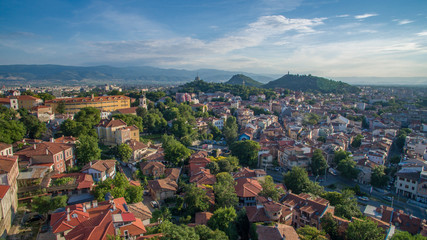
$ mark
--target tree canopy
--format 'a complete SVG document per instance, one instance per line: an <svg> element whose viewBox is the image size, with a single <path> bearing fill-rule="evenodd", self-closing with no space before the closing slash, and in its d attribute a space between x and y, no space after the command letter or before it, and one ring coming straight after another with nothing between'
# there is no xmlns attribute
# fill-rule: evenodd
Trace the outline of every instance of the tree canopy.
<svg viewBox="0 0 427 240"><path fill-rule="evenodd" d="M322 153L322 150L318 149L316 149L313 154L310 167L314 175L325 175L326 170L328 167L328 166L327 162Z"/></svg>
<svg viewBox="0 0 427 240"><path fill-rule="evenodd" d="M162 140L165 155L165 159L177 166L181 165L185 159L187 159L191 154L191 150L186 147L172 136L168 135L163 135Z"/></svg>
<svg viewBox="0 0 427 240"><path fill-rule="evenodd" d="M216 204L215 206L219 208L224 207L232 207L237 206L238 202L238 198L234 188L235 184L235 182L233 178L230 173L226 172L223 172L216 175L217 181L214 186L214 191Z"/></svg>
<svg viewBox="0 0 427 240"><path fill-rule="evenodd" d="M108 178L105 181L98 183L93 192L95 197L98 201L103 201L105 196L108 192L115 198L124 197L127 203L134 203L139 202L143 200L143 188L139 186L134 186L130 185L129 181L123 173L117 172L114 179Z"/></svg>
<svg viewBox="0 0 427 240"><path fill-rule="evenodd" d="M31 206L33 211L44 215L51 211L55 210L55 209L67 206L67 201L68 197L65 195L62 195L54 197L53 198L49 196L38 196L33 198Z"/></svg>
<svg viewBox="0 0 427 240"><path fill-rule="evenodd" d="M239 159L239 163L245 166L248 166L252 168L256 168L258 164L258 152L260 148L260 147L259 143L251 140L245 140L243 141L239 141L235 142L230 146L230 150L231 150L233 156L235 156Z"/></svg>
<svg viewBox="0 0 427 240"><path fill-rule="evenodd" d="M94 160L97 160L101 158L101 151L98 146L98 140L96 137L87 135L83 135L81 136L80 136L76 144L76 155L77 161L79 165L84 165Z"/></svg>
<svg viewBox="0 0 427 240"><path fill-rule="evenodd" d="M384 231L383 229L378 227L376 223L370 220L366 219L367 220L355 220L350 223L347 230L347 239L350 240L380 240L384 239Z"/></svg>
<svg viewBox="0 0 427 240"><path fill-rule="evenodd" d="M212 216L209 220L208 222L208 226L212 229L218 229L222 231L227 231L231 223L234 222L237 216L236 212L234 208L235 207L225 207L223 208L219 208L214 212Z"/></svg>
<svg viewBox="0 0 427 240"><path fill-rule="evenodd" d="M196 184L189 184L185 186L185 191L184 202L186 205L189 212L189 213L193 214L197 212L203 212L209 209L209 198L206 194L206 193L203 189L196 186Z"/></svg>
<svg viewBox="0 0 427 240"><path fill-rule="evenodd" d="M308 177L308 174L305 169L298 167L293 167L291 171L287 172L284 176L284 183L287 188L292 190L293 193L298 194L304 192L308 193L312 193L316 195L320 195L323 191L323 188L316 183L312 182Z"/></svg>
<svg viewBox="0 0 427 240"><path fill-rule="evenodd" d="M298 236L303 240L326 240L328 239L325 234L326 233L319 231L317 228L307 225L306 226L298 228L297 231Z"/></svg>
<svg viewBox="0 0 427 240"><path fill-rule="evenodd" d="M274 184L273 178L269 175L268 174L265 178L265 180L260 182L260 183L262 187L262 191L258 194L261 196L263 196L267 198L270 198L275 201L278 201L282 193L283 194L284 194L284 190L281 188L277 188L275 182Z"/></svg>

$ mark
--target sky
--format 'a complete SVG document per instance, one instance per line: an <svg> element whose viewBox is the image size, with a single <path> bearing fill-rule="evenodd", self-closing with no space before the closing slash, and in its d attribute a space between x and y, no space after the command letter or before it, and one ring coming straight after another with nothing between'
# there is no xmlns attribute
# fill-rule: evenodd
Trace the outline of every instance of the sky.
<svg viewBox="0 0 427 240"><path fill-rule="evenodd" d="M237 0L113 0L109 1L85 0L18 0L2 0L0 4L0 64L53 64L87 66L101 65L128 66L149 66L192 70L206 68L267 74L283 74L288 72L329 77L427 77L427 0L421 0Z"/></svg>

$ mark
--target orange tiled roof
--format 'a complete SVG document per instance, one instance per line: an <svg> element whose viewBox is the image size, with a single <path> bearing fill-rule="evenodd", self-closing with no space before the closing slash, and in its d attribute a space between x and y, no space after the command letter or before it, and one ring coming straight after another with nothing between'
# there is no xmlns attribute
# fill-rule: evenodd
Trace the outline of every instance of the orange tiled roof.
<svg viewBox="0 0 427 240"><path fill-rule="evenodd" d="M100 172L104 172L110 169L115 167L116 161L117 160L95 160L90 163L86 164L82 169L81 171L84 171L90 169L94 169Z"/></svg>
<svg viewBox="0 0 427 240"><path fill-rule="evenodd" d="M248 178L241 178L236 180L237 184L235 186L236 193L238 197L254 197L258 195L258 193L262 191L262 187L258 181L254 179Z"/></svg>
<svg viewBox="0 0 427 240"><path fill-rule="evenodd" d="M18 157L16 156L0 156L0 174L9 173L10 173L14 165L17 161Z"/></svg>
<svg viewBox="0 0 427 240"><path fill-rule="evenodd" d="M3 199L10 187L11 186L5 185L0 185L0 199Z"/></svg>

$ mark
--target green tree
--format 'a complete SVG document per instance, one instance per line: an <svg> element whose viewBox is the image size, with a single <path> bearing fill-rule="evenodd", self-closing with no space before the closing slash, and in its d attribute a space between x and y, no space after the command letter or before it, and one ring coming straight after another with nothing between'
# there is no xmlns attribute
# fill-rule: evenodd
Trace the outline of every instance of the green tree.
<svg viewBox="0 0 427 240"><path fill-rule="evenodd" d="M359 134L359 135L356 136L351 144L352 147L355 148L359 148L361 145L361 141L362 143L363 136Z"/></svg>
<svg viewBox="0 0 427 240"><path fill-rule="evenodd" d="M303 192L308 192L312 193L316 195L320 195L323 191L323 188L316 183L312 182L308 177L308 174L305 169L298 167L293 167L291 171L287 172L284 176L284 183L287 188L292 190L293 193L298 194L299 194Z"/></svg>
<svg viewBox="0 0 427 240"><path fill-rule="evenodd" d="M373 168L371 178L371 185L375 187L383 187L387 185L389 178L385 173L385 166L381 165L380 165Z"/></svg>
<svg viewBox="0 0 427 240"><path fill-rule="evenodd" d="M26 127L28 136L31 138L40 138L47 130L46 124L41 122L40 121L36 116L32 115L25 115L27 116L23 116L20 120L24 125Z"/></svg>
<svg viewBox="0 0 427 240"><path fill-rule="evenodd" d="M262 191L258 194L261 196L263 196L267 198L270 198L275 201L278 201L281 195L285 193L284 192L282 188L277 188L275 182L274 184L273 178L269 175L268 174L265 178L265 180L260 182L260 183L262 187Z"/></svg>
<svg viewBox="0 0 427 240"><path fill-rule="evenodd" d="M307 225L306 226L298 228L297 231L299 237L303 240L327 240L327 237L326 237L324 232L319 231L317 228Z"/></svg>
<svg viewBox="0 0 427 240"><path fill-rule="evenodd" d="M22 140L26 132L26 129L23 123L19 121L13 120L0 119L0 142L2 142L10 144L14 143L14 142Z"/></svg>
<svg viewBox="0 0 427 240"><path fill-rule="evenodd" d="M85 107L75 114L74 119L76 121L82 123L86 126L90 127L91 128L99 123L101 119L100 116L100 110L96 108L92 107Z"/></svg>
<svg viewBox="0 0 427 240"><path fill-rule="evenodd" d="M427 238L419 234L413 235L406 231L396 231L393 235L391 239L392 240L424 240Z"/></svg>
<svg viewBox="0 0 427 240"><path fill-rule="evenodd" d="M218 163L216 162L210 161L212 162L209 162L206 166L207 170L208 168L212 174L216 174L220 172L220 168Z"/></svg>
<svg viewBox="0 0 427 240"><path fill-rule="evenodd" d="M199 236L200 240L227 240L229 239L225 232L218 230L218 229L214 231L208 227L204 225L197 225L195 228L196 234Z"/></svg>
<svg viewBox="0 0 427 240"><path fill-rule="evenodd" d="M321 220L321 222L322 230L326 232L325 233L329 235L331 240L339 240L343 239L343 237L339 235L338 229L338 225L331 213L327 213Z"/></svg>
<svg viewBox="0 0 427 240"><path fill-rule="evenodd" d="M350 240L380 240L384 239L384 231L383 229L378 227L376 223L370 220L355 220L349 224L347 231L347 239Z"/></svg>
<svg viewBox="0 0 427 240"><path fill-rule="evenodd" d="M124 162L128 162L132 155L132 151L133 152L130 146L125 143L121 143L117 148L117 155L120 160Z"/></svg>
<svg viewBox="0 0 427 240"><path fill-rule="evenodd" d="M208 225L210 228L215 230L218 229L222 231L227 231L229 227L230 224L236 219L237 215L235 210L234 207L226 207L224 208L219 208L213 213L212 217L208 220Z"/></svg>
<svg viewBox="0 0 427 240"><path fill-rule="evenodd" d="M230 150L231 150L233 156L236 156L239 160L240 164L254 168L258 165L258 151L260 150L260 146L259 143L251 140L246 140L244 141L239 141L235 142L230 146Z"/></svg>
<svg viewBox="0 0 427 240"><path fill-rule="evenodd" d="M146 95L147 99L152 100L150 101L156 102L161 98L166 96L166 93L162 91L154 91L150 92L146 92L145 97Z"/></svg>
<svg viewBox="0 0 427 240"><path fill-rule="evenodd" d="M40 93L35 96L43 100L44 103L46 100L51 100L55 99L55 96L52 95L48 93Z"/></svg>
<svg viewBox="0 0 427 240"><path fill-rule="evenodd" d="M143 196L144 190L142 187L138 186L128 186L126 189L124 197L125 197L126 202L131 203L135 203L143 201Z"/></svg>
<svg viewBox="0 0 427 240"><path fill-rule="evenodd" d="M56 113L57 111L60 115L61 114L65 113L65 102L63 101L59 101L57 106L56 109Z"/></svg>
<svg viewBox="0 0 427 240"><path fill-rule="evenodd" d="M211 123L209 123L209 128L210 132L213 136L213 139L217 141L221 140L223 136L221 132L218 127L217 127Z"/></svg>
<svg viewBox="0 0 427 240"><path fill-rule="evenodd" d="M230 173L226 172L223 172L216 175L217 181L214 186L214 190L216 205L216 207L220 208L223 207L232 207L237 206L238 202L238 198L236 193L235 190L235 182L233 178Z"/></svg>
<svg viewBox="0 0 427 240"><path fill-rule="evenodd" d="M352 217L359 217L363 216L358 206L357 200L354 196L354 192L350 190L343 190L342 195L342 199L340 203L336 205L335 206L335 215L341 217L348 219L352 219Z"/></svg>
<svg viewBox="0 0 427 240"><path fill-rule="evenodd" d="M143 118L143 127L144 125L146 129L145 130L146 132L155 134L156 133L163 133L166 131L167 123L167 122L163 117L156 113L149 111Z"/></svg>
<svg viewBox="0 0 427 240"><path fill-rule="evenodd" d="M122 173L118 172L113 180L109 178L102 182L98 183L98 184L93 191L95 198L99 201L104 201L105 194L109 193L115 198L124 197L127 203L132 203L139 202L143 200L142 195L143 197L143 188L138 186L131 186L126 176Z"/></svg>
<svg viewBox="0 0 427 240"><path fill-rule="evenodd" d="M158 209L153 212L151 222L162 222L171 220L172 216L172 214L170 212L169 208L163 206L159 209Z"/></svg>
<svg viewBox="0 0 427 240"><path fill-rule="evenodd" d="M53 198L49 196L40 196L34 197L31 205L34 212L37 212L43 215L45 215L50 211L67 206L67 199L68 199L67 195L62 195L54 197Z"/></svg>
<svg viewBox="0 0 427 240"><path fill-rule="evenodd" d="M160 226L160 232L163 233L163 237L160 239L165 240L199 240L199 236L196 233L194 228L184 225L175 225L168 221L164 221Z"/></svg>
<svg viewBox="0 0 427 240"><path fill-rule="evenodd" d="M395 164L396 164L400 163L401 159L399 155L396 155L392 157L391 156L390 163Z"/></svg>
<svg viewBox="0 0 427 240"><path fill-rule="evenodd" d="M163 135L162 140L165 156L165 159L177 166L182 164L184 160L188 158L191 154L191 150L187 148L182 144L179 141L175 140L173 136Z"/></svg>
<svg viewBox="0 0 427 240"><path fill-rule="evenodd" d="M345 159L351 155L351 153L349 152L347 152L343 150L339 150L334 153L334 161L335 165L338 165L341 160Z"/></svg>
<svg viewBox="0 0 427 240"><path fill-rule="evenodd" d="M310 167L314 175L324 175L328 166L327 162L322 153L322 150L318 149L316 149L313 154L313 155Z"/></svg>
<svg viewBox="0 0 427 240"><path fill-rule="evenodd" d="M94 160L97 160L101 158L101 151L98 146L98 140L96 137L85 135L81 135L83 136L80 136L76 144L76 155L77 161L79 165L84 165Z"/></svg>
<svg viewBox="0 0 427 240"><path fill-rule="evenodd" d="M237 122L235 117L231 116L229 117L228 117L224 125L223 130L223 134L228 145L230 145L237 139L238 133L238 127Z"/></svg>
<svg viewBox="0 0 427 240"><path fill-rule="evenodd" d="M184 202L187 206L188 211L192 214L193 214L197 212L202 212L208 210L209 206L209 198L206 194L206 193L202 188L198 188L195 184L189 184L185 186L185 191Z"/></svg>
<svg viewBox="0 0 427 240"><path fill-rule="evenodd" d="M346 158L340 161L337 167L337 170L340 171L341 175L349 179L354 179L358 177L359 171L356 167L356 162L349 157Z"/></svg>

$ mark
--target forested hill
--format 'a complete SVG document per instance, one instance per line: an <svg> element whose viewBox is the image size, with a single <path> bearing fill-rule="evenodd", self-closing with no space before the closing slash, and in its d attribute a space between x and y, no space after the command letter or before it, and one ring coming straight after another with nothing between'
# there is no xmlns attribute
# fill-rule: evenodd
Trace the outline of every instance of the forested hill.
<svg viewBox="0 0 427 240"><path fill-rule="evenodd" d="M229 81L225 82L226 84L239 85L243 85L248 86L259 87L263 84L245 75L241 74L237 74L233 76Z"/></svg>
<svg viewBox="0 0 427 240"><path fill-rule="evenodd" d="M340 81L329 80L325 78L308 75L297 75L287 74L280 78L263 85L264 88L285 88L296 91L307 91L327 93L344 93L348 92L351 93L360 92L359 88Z"/></svg>

